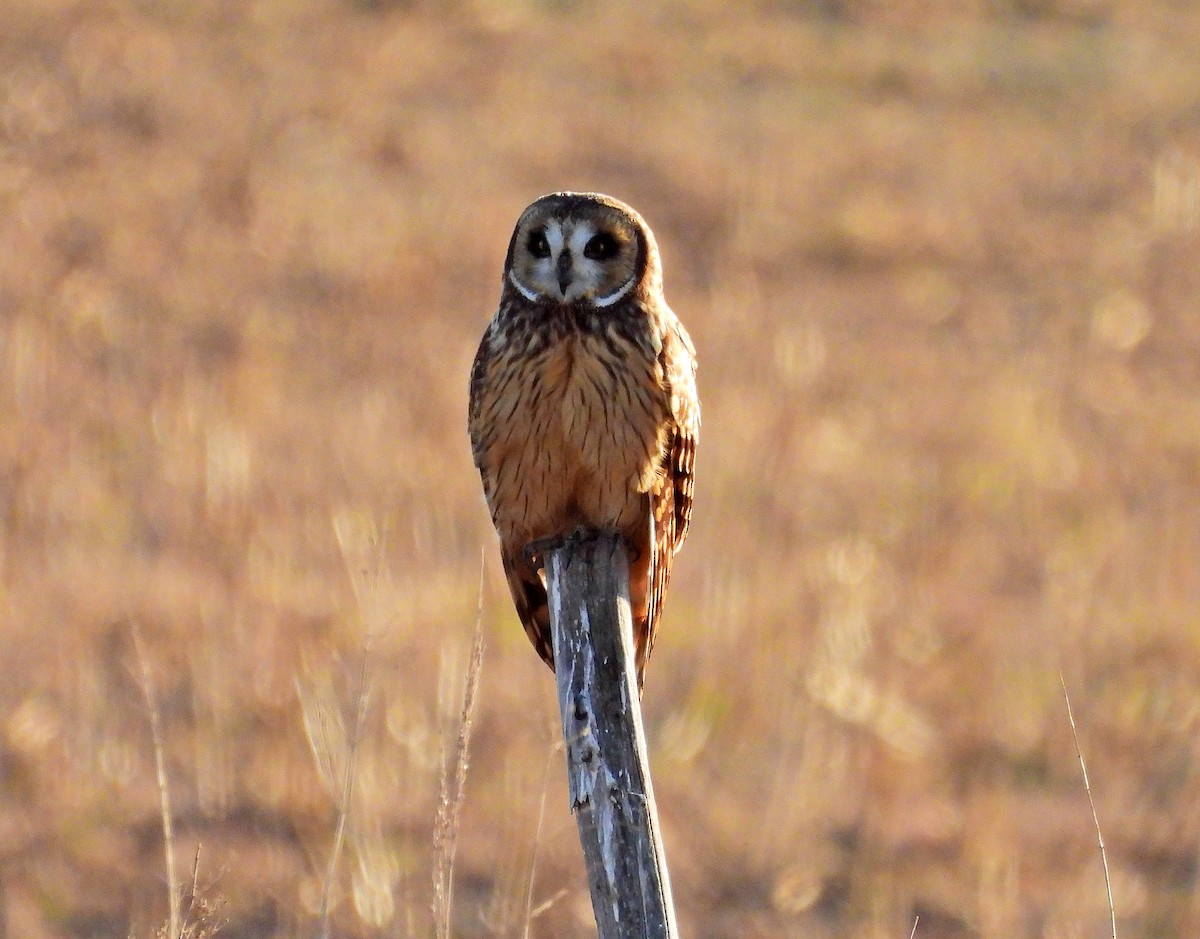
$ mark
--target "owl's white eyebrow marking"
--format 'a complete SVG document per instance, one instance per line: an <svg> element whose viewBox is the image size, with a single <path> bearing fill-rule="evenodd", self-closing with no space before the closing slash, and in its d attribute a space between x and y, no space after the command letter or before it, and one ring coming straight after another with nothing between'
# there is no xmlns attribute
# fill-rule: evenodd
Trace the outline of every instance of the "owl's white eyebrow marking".
<svg viewBox="0 0 1200 939"><path fill-rule="evenodd" d="M635 284L636 274L614 292L605 296L596 298L593 302L594 306L599 307L608 307L624 297Z"/></svg>
<svg viewBox="0 0 1200 939"><path fill-rule="evenodd" d="M510 270L508 276L510 283L528 300L532 302L537 300L537 294L531 291L522 284L520 282L516 276L515 271Z"/></svg>
<svg viewBox="0 0 1200 939"><path fill-rule="evenodd" d="M579 256L583 256L587 243L596 233L595 228L589 221L580 221L575 228L572 234L570 241L569 246L574 253Z"/></svg>

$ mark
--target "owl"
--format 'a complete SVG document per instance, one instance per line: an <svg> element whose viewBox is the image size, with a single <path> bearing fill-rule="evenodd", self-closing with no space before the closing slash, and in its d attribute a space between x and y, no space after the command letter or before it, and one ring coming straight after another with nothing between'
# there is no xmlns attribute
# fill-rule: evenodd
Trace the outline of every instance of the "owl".
<svg viewBox="0 0 1200 939"><path fill-rule="evenodd" d="M637 212L616 199L596 193L557 192L537 199L520 215L508 246L499 305L480 343L470 377L468 426L473 455L500 543L503 566L519 617L538 654L553 670L554 664L542 548L581 527L621 534L630 555L630 595L639 689L654 641L674 558L688 530L693 500L694 461L700 424L695 351L689 335L664 298L659 252L653 233Z"/></svg>

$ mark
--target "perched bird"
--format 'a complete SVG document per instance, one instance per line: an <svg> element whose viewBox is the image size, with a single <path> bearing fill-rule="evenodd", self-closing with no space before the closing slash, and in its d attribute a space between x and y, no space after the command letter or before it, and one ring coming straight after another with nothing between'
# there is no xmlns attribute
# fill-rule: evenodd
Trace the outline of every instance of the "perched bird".
<svg viewBox="0 0 1200 939"><path fill-rule="evenodd" d="M508 247L499 306L481 341L470 378L469 431L473 454L500 543L503 564L517 612L540 657L555 668L541 548L581 528L621 533L630 552L630 594L639 689L653 644L674 557L687 532L692 508L694 460L700 423L694 347L686 330L664 299L659 251L650 228L633 208L602 194L561 192L537 198L519 217Z"/></svg>

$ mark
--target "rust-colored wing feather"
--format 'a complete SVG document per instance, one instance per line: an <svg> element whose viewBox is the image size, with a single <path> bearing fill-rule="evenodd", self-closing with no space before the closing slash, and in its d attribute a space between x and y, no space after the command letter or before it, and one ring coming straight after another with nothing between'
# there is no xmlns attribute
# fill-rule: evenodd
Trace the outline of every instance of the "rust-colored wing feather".
<svg viewBox="0 0 1200 939"><path fill-rule="evenodd" d="M660 357L666 389L670 396L670 423L663 453L663 471L649 495L653 526L651 534L650 585L647 607L645 644L640 647L637 665L639 688L644 681L645 669L655 641L660 614L670 579L674 555L680 549L689 527L693 502L695 453L699 435L700 413L695 381L696 362L694 348L686 331L679 321L674 319L665 336Z"/></svg>
<svg viewBox="0 0 1200 939"><path fill-rule="evenodd" d="M521 379L513 373L514 364L512 356L496 355L493 330L497 328L494 322L485 333L474 360L470 377L468 426L474 462L480 473L486 500L494 523L500 528L497 505L500 468L492 465L488 455L497 434L503 432L507 423L504 417L506 394L511 384ZM501 532L501 554L504 571L519 619L539 656L553 669L554 665L546 588L538 571L527 562L520 545L509 545ZM508 483L509 490L519 483L514 472Z"/></svg>
<svg viewBox="0 0 1200 939"><path fill-rule="evenodd" d="M490 509L491 496L490 475L484 464L483 454L485 449L484 428L481 423L481 411L483 407L483 394L493 356L490 351L492 326L489 326L485 332L473 361L469 382L468 431L472 449L473 462L481 475L485 497L489 504Z"/></svg>

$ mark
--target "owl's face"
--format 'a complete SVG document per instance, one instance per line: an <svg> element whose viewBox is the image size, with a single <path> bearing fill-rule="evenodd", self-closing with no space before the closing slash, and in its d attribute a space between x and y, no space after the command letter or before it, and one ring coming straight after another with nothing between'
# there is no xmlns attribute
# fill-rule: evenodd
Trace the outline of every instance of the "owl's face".
<svg viewBox="0 0 1200 939"><path fill-rule="evenodd" d="M595 194L555 193L536 200L521 216L513 233L505 273L512 286L531 302L545 300L559 304L583 303L605 308L627 295L645 277L652 241L644 222L633 210L611 198Z"/></svg>

